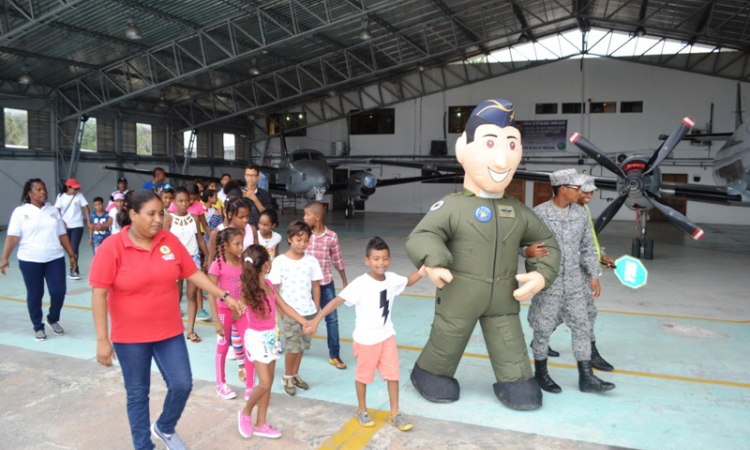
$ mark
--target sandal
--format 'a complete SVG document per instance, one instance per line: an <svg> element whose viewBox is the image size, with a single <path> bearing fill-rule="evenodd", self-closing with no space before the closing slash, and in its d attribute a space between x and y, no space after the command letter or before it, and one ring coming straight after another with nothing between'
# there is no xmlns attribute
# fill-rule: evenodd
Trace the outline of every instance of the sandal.
<svg viewBox="0 0 750 450"><path fill-rule="evenodd" d="M240 367L242 368L239 368L239 378L241 382L245 382L246 380L246 372L244 367Z"/></svg>
<svg viewBox="0 0 750 450"><path fill-rule="evenodd" d="M331 358L329 359L329 363L339 369L343 370L347 368L347 366L340 358L336 357L337 358Z"/></svg>
<svg viewBox="0 0 750 450"><path fill-rule="evenodd" d="M194 332L190 332L186 337L188 339L192 342L194 343L198 343L202 341L200 337Z"/></svg>

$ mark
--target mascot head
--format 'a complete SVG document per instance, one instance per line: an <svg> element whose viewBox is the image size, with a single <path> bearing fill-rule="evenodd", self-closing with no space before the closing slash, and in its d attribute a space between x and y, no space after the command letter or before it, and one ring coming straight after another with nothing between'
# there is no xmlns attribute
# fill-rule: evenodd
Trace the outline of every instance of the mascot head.
<svg viewBox="0 0 750 450"><path fill-rule="evenodd" d="M472 111L465 130L456 143L456 155L465 172L464 187L476 195L484 197L502 197L513 176L522 158L522 147L520 131L516 127L513 104L503 99L493 99L482 102Z"/></svg>

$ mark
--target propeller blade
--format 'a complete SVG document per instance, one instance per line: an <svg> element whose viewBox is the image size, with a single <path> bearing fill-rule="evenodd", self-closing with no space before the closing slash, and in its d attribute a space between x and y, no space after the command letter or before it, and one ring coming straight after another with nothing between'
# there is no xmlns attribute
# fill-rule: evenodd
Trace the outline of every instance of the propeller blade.
<svg viewBox="0 0 750 450"><path fill-rule="evenodd" d="M685 216L677 211L667 204L663 202L660 198L647 191L643 191L656 208L660 211L675 225L696 240L701 240L705 235L703 230Z"/></svg>
<svg viewBox="0 0 750 450"><path fill-rule="evenodd" d="M588 155L596 160L601 165L620 177L626 178L626 175L622 169L611 159L605 154L595 145L582 136L577 132L571 134L569 140Z"/></svg>
<svg viewBox="0 0 750 450"><path fill-rule="evenodd" d="M624 203L630 193L625 193L613 201L602 213L596 220L594 226L596 233L599 234L607 224L616 214Z"/></svg>
<svg viewBox="0 0 750 450"><path fill-rule="evenodd" d="M668 157L675 147L694 126L696 121L690 117L685 117L674 131L670 135L662 145L652 156L646 165L643 175L647 175L653 171L662 161Z"/></svg>

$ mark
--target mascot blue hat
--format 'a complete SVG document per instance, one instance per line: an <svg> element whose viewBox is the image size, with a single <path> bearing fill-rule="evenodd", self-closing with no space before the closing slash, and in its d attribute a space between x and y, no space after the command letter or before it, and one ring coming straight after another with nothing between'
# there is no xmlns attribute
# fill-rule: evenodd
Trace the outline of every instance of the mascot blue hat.
<svg viewBox="0 0 750 450"><path fill-rule="evenodd" d="M516 127L514 108L512 103L503 99L490 99L482 102L473 110L466 126L467 143L473 142L476 128L484 124L492 124L504 128L508 126Z"/></svg>

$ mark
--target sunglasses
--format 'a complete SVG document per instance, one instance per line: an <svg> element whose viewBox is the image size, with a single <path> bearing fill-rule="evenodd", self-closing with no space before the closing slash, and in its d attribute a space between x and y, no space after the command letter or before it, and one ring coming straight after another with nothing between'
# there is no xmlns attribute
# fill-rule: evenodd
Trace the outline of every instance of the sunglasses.
<svg viewBox="0 0 750 450"><path fill-rule="evenodd" d="M565 187L576 190L580 190L581 186L573 185L564 185Z"/></svg>

